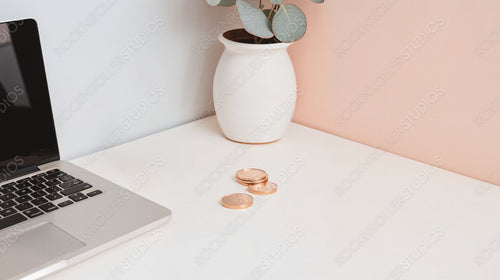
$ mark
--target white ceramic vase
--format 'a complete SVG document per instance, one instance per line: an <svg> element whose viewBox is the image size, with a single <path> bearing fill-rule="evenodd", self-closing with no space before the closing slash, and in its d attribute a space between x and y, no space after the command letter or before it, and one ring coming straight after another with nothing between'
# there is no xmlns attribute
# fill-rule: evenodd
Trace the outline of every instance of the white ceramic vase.
<svg viewBox="0 0 500 280"><path fill-rule="evenodd" d="M245 40L246 31L240 29L229 31L219 36L219 40L224 44L225 48L217 67L214 80L213 91L214 105L219 124L225 136L234 141L253 144L274 142L282 137L291 121L295 107L297 95L296 79L293 65L287 51L290 43L253 44L248 42L248 35Z"/></svg>

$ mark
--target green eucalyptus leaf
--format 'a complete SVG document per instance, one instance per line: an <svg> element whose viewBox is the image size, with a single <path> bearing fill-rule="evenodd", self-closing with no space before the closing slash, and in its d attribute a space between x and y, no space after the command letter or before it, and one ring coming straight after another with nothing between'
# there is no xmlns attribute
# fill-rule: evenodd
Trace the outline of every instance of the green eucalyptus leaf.
<svg viewBox="0 0 500 280"><path fill-rule="evenodd" d="M249 3L243 0L237 0L236 3L239 14L244 27L247 32L255 36L262 38L272 38L274 35L271 30L271 26L270 22L263 11L253 6Z"/></svg>
<svg viewBox="0 0 500 280"><path fill-rule="evenodd" d="M293 4L286 4L281 6L274 16L272 24L272 29L275 35L280 41L285 42L292 42L298 40L304 36L307 27L307 23L306 18L304 14L300 8Z"/></svg>
<svg viewBox="0 0 500 280"><path fill-rule="evenodd" d="M270 0L270 3L273 4L281 4L285 1L283 0Z"/></svg>
<svg viewBox="0 0 500 280"><path fill-rule="evenodd" d="M324 0L312 0L313 2L318 3L324 3Z"/></svg>
<svg viewBox="0 0 500 280"><path fill-rule="evenodd" d="M212 6L224 6L228 7L229 6L233 6L236 2L236 0L207 0L207 3Z"/></svg>

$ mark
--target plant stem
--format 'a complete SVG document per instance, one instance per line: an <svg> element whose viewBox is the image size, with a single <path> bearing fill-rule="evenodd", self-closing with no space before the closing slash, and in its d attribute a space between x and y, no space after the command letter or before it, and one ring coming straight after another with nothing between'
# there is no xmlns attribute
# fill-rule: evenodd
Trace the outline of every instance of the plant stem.
<svg viewBox="0 0 500 280"><path fill-rule="evenodd" d="M275 7L274 6L276 5L272 4L270 11L269 10L268 20L270 20L272 14Z"/></svg>

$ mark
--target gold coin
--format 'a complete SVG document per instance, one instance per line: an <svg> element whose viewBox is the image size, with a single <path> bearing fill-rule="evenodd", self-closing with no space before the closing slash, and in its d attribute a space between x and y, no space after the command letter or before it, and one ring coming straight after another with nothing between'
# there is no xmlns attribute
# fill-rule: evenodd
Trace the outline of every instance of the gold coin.
<svg viewBox="0 0 500 280"><path fill-rule="evenodd" d="M224 196L221 200L221 204L225 207L231 209L244 209L250 207L253 203L253 197L250 195L242 193L236 193Z"/></svg>
<svg viewBox="0 0 500 280"><path fill-rule="evenodd" d="M247 169L242 169L237 171L236 173L236 177L239 182L250 183L255 184L265 182L268 180L268 176L266 172L262 170L254 168L245 168Z"/></svg>
<svg viewBox="0 0 500 280"><path fill-rule="evenodd" d="M254 185L248 186L248 191L251 193L259 195L267 195L272 194L276 192L278 188L277 184L276 184L272 182L268 182L265 184Z"/></svg>

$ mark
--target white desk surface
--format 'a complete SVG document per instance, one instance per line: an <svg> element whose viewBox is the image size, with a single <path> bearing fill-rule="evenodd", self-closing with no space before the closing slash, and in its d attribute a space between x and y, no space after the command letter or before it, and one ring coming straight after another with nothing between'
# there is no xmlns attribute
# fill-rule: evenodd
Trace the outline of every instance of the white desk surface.
<svg viewBox="0 0 500 280"><path fill-rule="evenodd" d="M77 159L73 162L171 209L174 215L168 224L51 276L46 279L309 279L500 279L500 188L466 177L388 153L293 123L284 138L275 143L264 145L243 145L228 141L223 137L214 116ZM254 196L254 206L245 210L228 210L218 203L223 195L246 190L234 180L235 170L247 167L258 167L268 171L271 180L279 184L278 193L268 196Z"/></svg>

